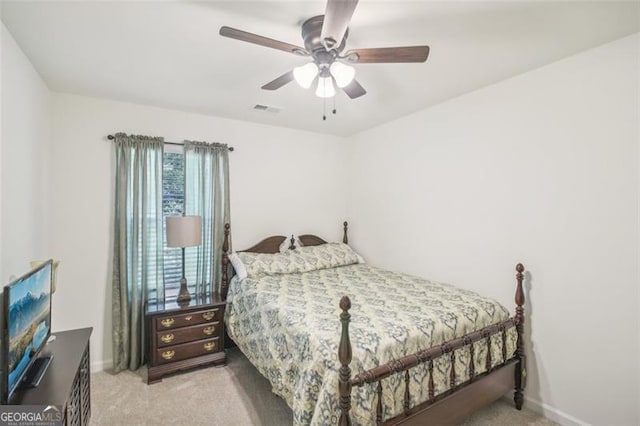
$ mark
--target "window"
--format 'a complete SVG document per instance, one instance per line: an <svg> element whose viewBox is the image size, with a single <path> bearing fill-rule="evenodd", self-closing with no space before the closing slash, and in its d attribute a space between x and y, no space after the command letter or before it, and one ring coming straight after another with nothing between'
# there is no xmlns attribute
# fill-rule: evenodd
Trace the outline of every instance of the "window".
<svg viewBox="0 0 640 426"><path fill-rule="evenodd" d="M162 229L163 273L164 295L165 299L174 298L178 296L182 274L182 248L167 247L166 234L166 216L182 215L185 211L185 168L187 163L182 148L170 147L166 145L163 155L162 184ZM198 289L209 286L213 273L211 264L207 262L198 262L199 255L211 260L213 250L207 245L201 245L197 247L189 247L185 249L185 274L189 290L192 295ZM200 214L203 218L203 233L211 232L214 223L212 217L205 214ZM203 200L194 200L194 205L189 208L197 211L205 203L210 202L215 205L213 201L205 196ZM210 171L206 167L213 167L210 161L205 163L205 170L198 170L194 165L194 173L206 173ZM148 300L155 300L158 296L153 289L147 295Z"/></svg>
<svg viewBox="0 0 640 426"><path fill-rule="evenodd" d="M171 248L167 247L166 236L166 216L182 215L184 210L184 155L180 152L169 152L165 151L163 159L163 198L162 202L163 214L163 240L164 262L164 278L165 298L176 297L179 290L182 273L182 261L180 248Z"/></svg>

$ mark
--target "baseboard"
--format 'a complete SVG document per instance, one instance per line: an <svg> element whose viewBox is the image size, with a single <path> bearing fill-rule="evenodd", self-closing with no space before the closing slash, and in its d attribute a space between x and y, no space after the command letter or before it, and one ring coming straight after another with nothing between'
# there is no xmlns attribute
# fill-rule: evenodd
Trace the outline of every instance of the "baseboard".
<svg viewBox="0 0 640 426"><path fill-rule="evenodd" d="M103 371L112 367L112 363L113 364L111 359L107 360L100 360L91 362L91 372L93 373Z"/></svg>
<svg viewBox="0 0 640 426"><path fill-rule="evenodd" d="M588 426L590 424L566 413L556 408L535 399L529 397L525 394L524 399L525 401L523 407L538 413L551 420L563 426ZM503 398L513 404L513 396L511 393L503 397Z"/></svg>

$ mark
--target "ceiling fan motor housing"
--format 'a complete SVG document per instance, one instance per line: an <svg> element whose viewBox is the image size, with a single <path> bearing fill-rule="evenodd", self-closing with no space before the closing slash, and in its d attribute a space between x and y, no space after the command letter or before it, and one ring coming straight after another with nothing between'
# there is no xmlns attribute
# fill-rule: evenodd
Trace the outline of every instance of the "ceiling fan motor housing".
<svg viewBox="0 0 640 426"><path fill-rule="evenodd" d="M307 19L302 25L302 36L306 50L311 53L312 57L322 70L322 64L326 64L328 66L335 61L344 48L348 37L348 28L340 44L333 48L329 49L326 48L321 37L322 28L324 19L324 15L320 15Z"/></svg>

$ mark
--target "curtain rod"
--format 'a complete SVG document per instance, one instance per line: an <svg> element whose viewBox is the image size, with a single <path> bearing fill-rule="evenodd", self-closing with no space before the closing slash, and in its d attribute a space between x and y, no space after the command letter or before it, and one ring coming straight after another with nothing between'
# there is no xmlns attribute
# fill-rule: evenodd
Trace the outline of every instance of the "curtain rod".
<svg viewBox="0 0 640 426"><path fill-rule="evenodd" d="M164 144L173 145L183 146L185 144L182 142L174 142L164 141ZM107 137L108 140L113 140L115 139L114 135L109 134ZM230 146L229 145L228 150L232 152L234 151L234 147Z"/></svg>

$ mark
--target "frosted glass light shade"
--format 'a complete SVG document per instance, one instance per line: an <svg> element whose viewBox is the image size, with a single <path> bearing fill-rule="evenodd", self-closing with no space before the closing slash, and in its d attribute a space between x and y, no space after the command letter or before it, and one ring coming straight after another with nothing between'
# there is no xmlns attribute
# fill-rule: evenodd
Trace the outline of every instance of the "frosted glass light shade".
<svg viewBox="0 0 640 426"><path fill-rule="evenodd" d="M330 68L330 71L334 78L338 87L343 88L352 82L355 76L355 69L350 66L337 61L334 61Z"/></svg>
<svg viewBox="0 0 640 426"><path fill-rule="evenodd" d="M334 96L336 92L335 91L331 77L320 77L318 80L318 84L316 92L316 96L323 98L329 98Z"/></svg>
<svg viewBox="0 0 640 426"><path fill-rule="evenodd" d="M189 247L201 245L202 220L200 216L167 216L166 221L167 247Z"/></svg>
<svg viewBox="0 0 640 426"><path fill-rule="evenodd" d="M313 81L318 73L318 66L312 62L305 65L294 68L293 72L294 78L298 84L302 87L306 89L310 87Z"/></svg>

